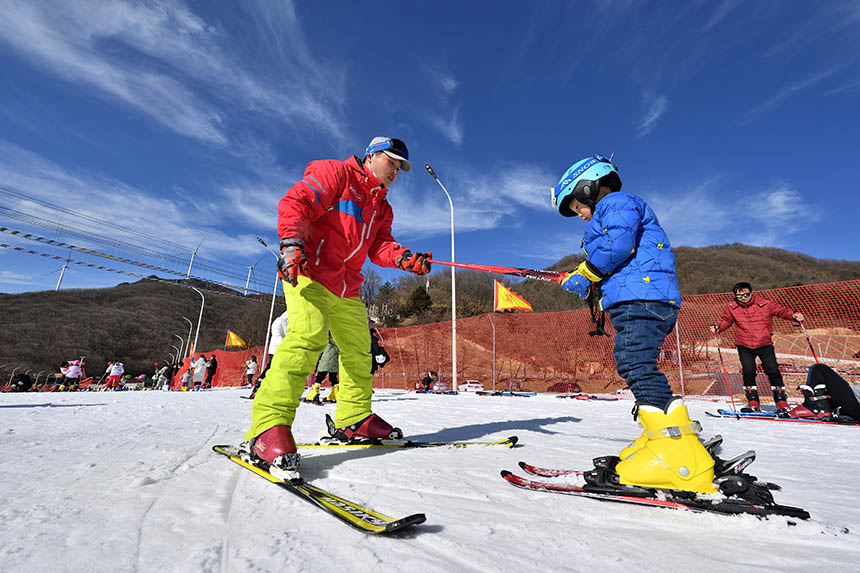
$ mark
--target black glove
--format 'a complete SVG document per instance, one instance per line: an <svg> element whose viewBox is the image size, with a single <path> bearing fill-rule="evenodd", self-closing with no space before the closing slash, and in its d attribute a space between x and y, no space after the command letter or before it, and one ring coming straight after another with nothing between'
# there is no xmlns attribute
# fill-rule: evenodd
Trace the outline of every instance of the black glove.
<svg viewBox="0 0 860 573"><path fill-rule="evenodd" d="M378 368L382 368L390 361L390 357L383 347L379 347L373 355L373 359L371 369L371 374L373 374Z"/></svg>

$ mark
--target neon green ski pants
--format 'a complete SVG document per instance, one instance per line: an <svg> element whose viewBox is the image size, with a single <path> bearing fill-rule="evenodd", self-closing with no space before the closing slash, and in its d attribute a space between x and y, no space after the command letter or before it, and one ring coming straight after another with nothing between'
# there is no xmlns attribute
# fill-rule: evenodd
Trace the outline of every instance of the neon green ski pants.
<svg viewBox="0 0 860 573"><path fill-rule="evenodd" d="M252 408L252 425L244 437L247 441L278 425L292 425L308 376L313 370L320 355L327 345L329 331L339 350L340 385L334 423L340 428L359 422L371 414L372 385L370 339L366 307L359 297L341 298L320 284L304 276L299 276L296 288L283 282L288 316L287 332L271 359L271 365L255 397Z"/></svg>

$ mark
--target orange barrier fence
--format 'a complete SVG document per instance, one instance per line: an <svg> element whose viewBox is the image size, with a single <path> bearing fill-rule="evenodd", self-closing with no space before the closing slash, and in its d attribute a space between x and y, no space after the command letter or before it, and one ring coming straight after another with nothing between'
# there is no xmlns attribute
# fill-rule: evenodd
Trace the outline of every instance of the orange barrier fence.
<svg viewBox="0 0 860 573"><path fill-rule="evenodd" d="M457 382L478 381L486 388L524 390L542 392L564 392L577 386L587 393L617 393L630 397L624 383L615 371L612 337L587 335L593 328L588 311L584 309L552 313L486 314L457 321ZM775 318L773 338L778 360L790 396L799 397L796 387L805 381L808 367L815 362L810 343L819 360L831 366L850 382L860 382L860 280L756 291L762 296L804 314L809 343L797 323ZM734 326L719 336L719 344L728 374L728 383L720 366L715 338L707 327L718 322L726 304L732 300L731 293L684 296L676 330L667 338L660 355L659 366L667 376L675 392L694 399L743 394L738 356L733 342ZM375 386L410 388L430 370L436 370L446 381L451 379L451 321L416 326L381 329L386 349L393 360L375 376ZM766 401L771 394L766 377L761 372L758 379L761 397ZM615 334L607 319L607 333Z"/></svg>

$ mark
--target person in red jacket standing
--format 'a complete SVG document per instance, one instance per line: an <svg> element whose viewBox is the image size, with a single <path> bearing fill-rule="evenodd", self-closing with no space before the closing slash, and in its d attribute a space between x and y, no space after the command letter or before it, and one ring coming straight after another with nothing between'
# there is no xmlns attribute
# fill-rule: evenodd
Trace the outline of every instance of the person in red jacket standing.
<svg viewBox="0 0 860 573"><path fill-rule="evenodd" d="M734 300L726 305L722 318L718 325L711 325L710 329L715 334L728 329L733 323L736 327L735 342L741 364L745 395L749 406L741 411L760 411L760 402L756 382L756 356L760 360L771 386L778 414L786 415L789 410L783 379L779 370L772 339L773 325L773 317L777 316L786 320L804 321L803 315L753 293L751 285L746 282L739 282L733 286Z"/></svg>
<svg viewBox="0 0 860 573"><path fill-rule="evenodd" d="M278 229L280 240L279 275L283 281L289 325L287 333L271 358L271 365L253 403L251 428L247 432L239 451L252 463L265 462L276 477L288 479L298 476L299 458L291 429L307 376L313 371L318 357L328 343L329 331L339 350L340 387L333 428L335 437L344 441L367 439L402 438L402 431L371 412L372 378L371 342L366 308L358 295L363 279L361 270L367 257L378 266L399 268L422 276L430 271L431 253L414 253L396 242L390 233L394 215L385 195L401 171L408 172L411 168L405 143L398 139L377 136L369 143L362 159L355 155L345 161L331 160L312 161L306 168L303 179L290 188L279 202Z"/></svg>

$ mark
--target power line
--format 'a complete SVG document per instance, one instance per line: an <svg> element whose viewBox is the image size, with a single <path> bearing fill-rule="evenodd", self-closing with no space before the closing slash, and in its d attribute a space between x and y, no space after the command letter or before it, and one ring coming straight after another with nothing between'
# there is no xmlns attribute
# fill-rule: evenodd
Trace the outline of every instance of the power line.
<svg viewBox="0 0 860 573"><path fill-rule="evenodd" d="M161 282L174 285L183 285L179 281L164 279L154 275L144 275L137 273L133 273L100 265L96 265L82 261L76 261L63 257L22 247L0 243L0 248L7 249L30 255L34 255L60 261L66 261L76 265L80 265L94 269L105 271L152 281ZM237 292L226 292L200 286L199 289L227 296L233 296L262 303L263 299L249 298ZM244 289L244 287L192 277L195 280L204 285L215 285L225 287L229 289ZM268 293L262 292L248 288L248 292L266 297Z"/></svg>
<svg viewBox="0 0 860 573"><path fill-rule="evenodd" d="M186 264L188 259L172 253L167 253L127 242L73 226L45 219L32 214L20 212L6 207L0 207L0 214L22 222L97 243L155 258L162 261L168 261L181 266ZM102 228L111 228L172 249L190 253L194 250L179 244L107 221L33 197L19 191L0 185L0 193L21 200L37 204L51 211L67 215L79 220L89 221ZM195 264L202 269L240 281L246 278L239 273L206 261L208 259L231 265L237 265L234 261L198 255Z"/></svg>

